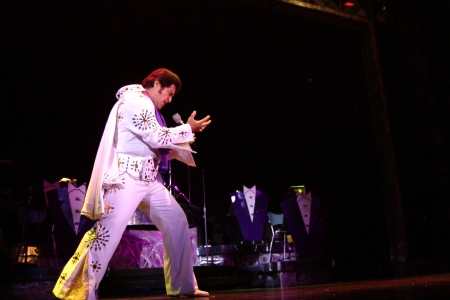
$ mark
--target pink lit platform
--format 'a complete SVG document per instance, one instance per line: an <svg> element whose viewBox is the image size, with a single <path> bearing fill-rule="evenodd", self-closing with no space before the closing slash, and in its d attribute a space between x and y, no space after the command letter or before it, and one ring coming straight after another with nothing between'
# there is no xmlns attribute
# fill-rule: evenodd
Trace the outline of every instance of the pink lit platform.
<svg viewBox="0 0 450 300"><path fill-rule="evenodd" d="M247 288L293 287L303 285L320 284L332 282L331 269L331 262L325 259L297 259L293 244L287 244L285 249L283 243L274 243L271 254L269 244L246 242L236 245L205 246L197 247L197 228L193 226L190 230L192 253L192 258L197 279L201 287L210 291L217 290ZM99 293L101 297L133 296L140 295L163 294L164 290L162 234L152 225L135 224L128 226L109 265L107 273L100 286Z"/></svg>

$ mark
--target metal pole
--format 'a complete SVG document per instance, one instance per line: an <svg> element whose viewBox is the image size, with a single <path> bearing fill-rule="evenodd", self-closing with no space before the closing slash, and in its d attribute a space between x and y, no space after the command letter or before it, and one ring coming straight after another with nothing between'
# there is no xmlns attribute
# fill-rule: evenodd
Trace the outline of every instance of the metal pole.
<svg viewBox="0 0 450 300"><path fill-rule="evenodd" d="M203 208L204 216L203 214L204 222L205 238L205 242L204 246L206 254L206 259L207 265L209 261L208 250L208 244L207 227L206 208L206 199L205 188L204 175L205 171L202 167L202 176L203 194Z"/></svg>
<svg viewBox="0 0 450 300"><path fill-rule="evenodd" d="M191 190L190 185L191 187L190 180L190 167L191 166L187 165L187 169L188 183L188 198L191 199Z"/></svg>
<svg viewBox="0 0 450 300"><path fill-rule="evenodd" d="M170 193L174 196L175 196L173 190L172 183L173 185L172 180L172 161L168 161L168 185L169 193Z"/></svg>

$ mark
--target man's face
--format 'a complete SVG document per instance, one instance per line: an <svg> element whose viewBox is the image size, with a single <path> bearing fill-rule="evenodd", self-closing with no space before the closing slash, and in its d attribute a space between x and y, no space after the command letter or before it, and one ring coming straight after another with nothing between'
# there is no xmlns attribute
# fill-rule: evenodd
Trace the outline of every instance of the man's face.
<svg viewBox="0 0 450 300"><path fill-rule="evenodd" d="M176 89L175 85L173 83L170 87L166 87L162 88L159 82L155 81L154 87L152 88L152 92L153 92L151 96L152 99L154 104L158 110L162 109L164 106L172 101L172 97L175 95Z"/></svg>

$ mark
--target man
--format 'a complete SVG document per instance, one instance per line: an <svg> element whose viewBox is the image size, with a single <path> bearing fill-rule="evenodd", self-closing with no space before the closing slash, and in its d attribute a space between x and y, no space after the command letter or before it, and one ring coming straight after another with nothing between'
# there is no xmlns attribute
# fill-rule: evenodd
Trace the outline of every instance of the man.
<svg viewBox="0 0 450 300"><path fill-rule="evenodd" d="M98 221L90 231L86 233L71 260L67 263L58 280L53 292L59 299L96 300L96 292L109 262L136 207L146 213L163 235L164 261L164 272L167 294L171 296L186 295L196 297L205 297L210 294L198 289L191 259L191 244L187 219L180 206L164 186L158 170L161 160L166 160L167 150L188 151L177 145L194 141L194 132L201 132L211 123L210 116L195 121L196 111L192 113L185 124L172 128L165 127L159 110L172 101L173 96L181 89L181 82L177 75L166 69L154 70L140 85L131 85L121 88L116 95L118 101L111 111L98 151L82 212L86 216Z"/></svg>

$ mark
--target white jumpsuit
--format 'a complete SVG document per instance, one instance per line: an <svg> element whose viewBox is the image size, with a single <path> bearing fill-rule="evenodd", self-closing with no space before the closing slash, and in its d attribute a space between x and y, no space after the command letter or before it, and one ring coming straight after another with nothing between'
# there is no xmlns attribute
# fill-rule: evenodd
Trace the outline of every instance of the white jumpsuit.
<svg viewBox="0 0 450 300"><path fill-rule="evenodd" d="M161 127L155 116L155 108L153 102L143 93L144 89L139 84L121 88L118 93L119 102L117 107L116 124L114 135L115 159L119 170L118 185L105 185L102 205L104 209L100 219L91 230L86 233L74 255L65 266L53 290L54 295L61 299L92 300L96 299L96 292L107 268L109 262L133 213L137 207L147 214L156 226L162 232L164 253L164 272L167 295L177 295L191 293L198 289L193 269L191 254L191 244L187 219L180 206L164 186L157 171L160 159L159 148L174 148L174 144L194 141L190 126L186 124L172 128ZM102 181L107 181L108 176L105 172Z"/></svg>

